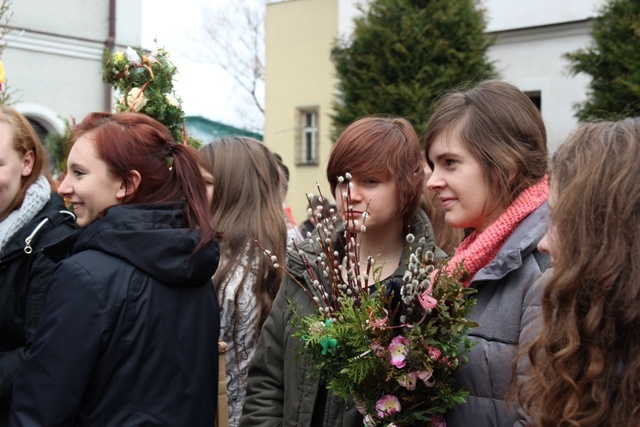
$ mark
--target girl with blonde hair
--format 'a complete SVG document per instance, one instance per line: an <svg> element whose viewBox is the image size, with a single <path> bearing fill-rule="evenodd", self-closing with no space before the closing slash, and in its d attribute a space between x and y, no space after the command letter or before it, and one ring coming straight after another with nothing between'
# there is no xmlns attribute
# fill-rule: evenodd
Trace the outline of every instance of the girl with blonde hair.
<svg viewBox="0 0 640 427"><path fill-rule="evenodd" d="M9 407L12 396L13 378L22 366L31 350L34 334L40 319L45 292L51 275L56 264L42 253L43 248L56 242L72 233L75 228L75 218L65 207L62 198L55 194L56 187L49 170L46 151L27 119L14 109L6 105L0 105L0 266L0 388L0 425L8 425Z"/></svg>

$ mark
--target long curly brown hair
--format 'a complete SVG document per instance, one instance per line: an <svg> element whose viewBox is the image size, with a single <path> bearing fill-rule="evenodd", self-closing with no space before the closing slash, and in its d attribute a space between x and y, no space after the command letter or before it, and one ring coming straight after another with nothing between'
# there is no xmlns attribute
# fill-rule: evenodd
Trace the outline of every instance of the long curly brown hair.
<svg viewBox="0 0 640 427"><path fill-rule="evenodd" d="M552 162L551 182L552 194L551 202L553 274L543 293L541 331L525 354L530 360L529 372L517 389L518 399L535 426L635 426L640 426L640 166L640 118L633 118L615 122L603 122L582 125L558 150Z"/></svg>

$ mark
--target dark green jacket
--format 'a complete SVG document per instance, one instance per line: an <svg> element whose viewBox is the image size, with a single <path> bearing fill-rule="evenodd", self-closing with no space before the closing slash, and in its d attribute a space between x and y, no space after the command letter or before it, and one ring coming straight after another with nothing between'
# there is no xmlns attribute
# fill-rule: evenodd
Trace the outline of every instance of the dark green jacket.
<svg viewBox="0 0 640 427"><path fill-rule="evenodd" d="M311 426L316 402L321 385L320 381L310 379L311 366L309 362L300 356L296 361L297 350L303 342L291 336L296 330L290 323L292 312L291 303L302 316L316 312L317 307L301 287L289 277L285 277L260 336L255 354L249 369L246 397L240 427L294 426L303 427ZM345 401L329 392L324 410L318 409L315 414L324 412L324 421L314 420L314 425L322 425L326 427L349 427L362 425L362 418L350 398ZM312 281L306 270L299 254L291 250L288 254L286 269L310 290ZM431 229L430 221L423 211L419 211L410 231L416 236L416 243L424 233L425 225ZM406 269L408 254L406 249L398 268L390 278L401 280ZM298 247L313 261L316 252L313 248L310 240L306 240ZM429 232L430 240L426 244L433 245L433 233Z"/></svg>

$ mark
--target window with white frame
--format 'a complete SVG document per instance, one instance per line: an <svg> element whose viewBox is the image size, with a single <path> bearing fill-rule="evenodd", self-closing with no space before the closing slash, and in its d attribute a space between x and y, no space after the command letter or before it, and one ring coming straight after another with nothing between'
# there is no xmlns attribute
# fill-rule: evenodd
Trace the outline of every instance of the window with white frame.
<svg viewBox="0 0 640 427"><path fill-rule="evenodd" d="M308 109L300 110L299 118L300 122L299 143L300 148L299 153L300 153L299 162L301 164L318 164L318 108Z"/></svg>

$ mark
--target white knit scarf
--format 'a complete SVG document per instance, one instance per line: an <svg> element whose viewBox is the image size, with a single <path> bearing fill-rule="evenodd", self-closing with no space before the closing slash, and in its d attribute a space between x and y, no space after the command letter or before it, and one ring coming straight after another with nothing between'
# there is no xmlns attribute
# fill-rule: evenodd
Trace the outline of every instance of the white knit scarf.
<svg viewBox="0 0 640 427"><path fill-rule="evenodd" d="M40 176L27 190L24 200L21 206L10 213L4 221L0 222L0 251L4 250L5 246L14 235L37 215L50 199L51 188L49 183L44 176Z"/></svg>

